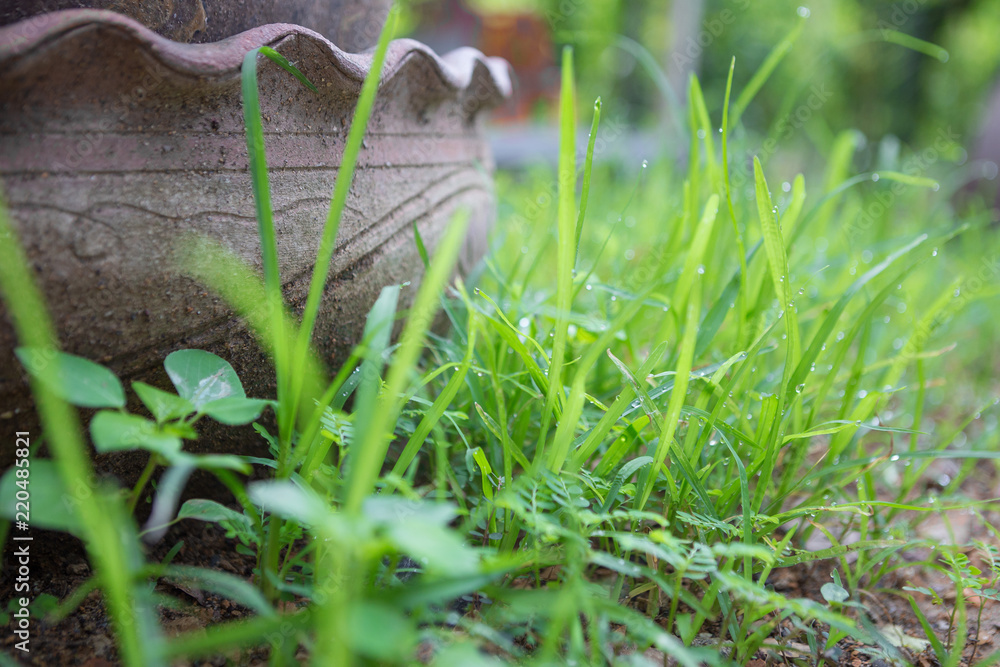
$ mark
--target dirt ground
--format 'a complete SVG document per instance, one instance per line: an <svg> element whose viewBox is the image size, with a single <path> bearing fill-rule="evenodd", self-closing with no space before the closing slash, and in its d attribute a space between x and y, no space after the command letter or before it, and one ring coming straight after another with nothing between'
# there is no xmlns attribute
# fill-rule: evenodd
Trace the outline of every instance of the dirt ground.
<svg viewBox="0 0 1000 667"><path fill-rule="evenodd" d="M937 590L944 599L944 606L934 606L925 594L916 598L938 637L944 641L955 601L955 587L943 573L915 564L895 571L879 581L875 590L864 593L861 600L875 624L892 643L911 646L900 650L913 664L924 667L938 664L931 649L918 650L925 636L905 597L897 594L905 585L924 586ZM90 593L78 610L54 625L34 617L29 657L13 649L17 639L9 630L0 637L0 650L31 665L80 665L98 667L118 664L117 654L99 593ZM234 545L216 525L187 521L174 526L163 541L148 551L151 562L162 558L180 540L184 544L172 562L212 568L250 579L254 558L236 553ZM81 544L66 535L36 530L32 547L32 597L45 593L62 600L91 575ZM162 579L157 584L157 593L175 598L180 608L160 608L161 621L167 637L249 616L251 612L229 600ZM967 590L969 619L968 642L961 665L971 665L1000 649L1000 603L978 600ZM826 560L775 570L769 581L777 592L790 597L805 597L822 602L820 587L830 581L836 561ZM949 512L946 520L940 515L931 515L917 527L918 534L938 540L965 543L975 539L997 542L977 518L967 511ZM755 667L784 664L812 665L805 638L786 622L773 635L774 646L762 651L749 663ZM825 665L888 667L890 663L876 645L866 646L848 638L823 655ZM1000 497L1000 484L992 468L970 476L963 491L974 499ZM0 579L0 601L14 598L14 574L9 562L12 549L9 542ZM267 648L242 653L235 664L249 665L266 664ZM227 657L180 663L176 665L226 665ZM655 665L663 664L664 655L652 648L645 654ZM904 556L914 562L926 555L912 550ZM999 513L984 513L986 519L1000 526ZM976 618L982 601L982 618L976 639ZM967 551L973 564L982 565L973 549ZM711 635L702 635L697 643L714 644Z"/></svg>

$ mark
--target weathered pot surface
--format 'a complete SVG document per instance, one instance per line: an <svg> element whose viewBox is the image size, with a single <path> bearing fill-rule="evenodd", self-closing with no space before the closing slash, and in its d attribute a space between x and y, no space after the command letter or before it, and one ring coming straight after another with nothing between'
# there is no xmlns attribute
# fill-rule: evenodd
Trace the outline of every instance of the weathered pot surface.
<svg viewBox="0 0 1000 667"><path fill-rule="evenodd" d="M0 173L11 213L55 320L63 349L107 364L123 378L169 387L161 365L167 353L180 348L208 349L232 362L251 395L273 396L273 374L263 354L226 304L179 269L174 253L177 240L198 232L222 243L259 271L260 259L243 127L239 70L245 52L267 43L294 62L320 90L314 94L264 58L260 61L259 83L284 291L293 311L302 307L347 130L371 56L347 54L316 33L296 25L265 25L213 44L182 44L167 40L128 18L102 10L68 10L38 17L0 29ZM440 57L414 40L393 41L340 232L314 341L323 358L334 368L358 339L367 313L383 285L418 281L422 271L411 228L415 221L431 252L456 210L471 210L470 232L460 265L467 268L485 251L485 236L493 218L492 157L478 130L478 114L510 95L507 63L464 48ZM0 308L0 438L5 444L34 420L24 375L12 352L16 343L4 309ZM262 441L247 430L206 430L197 446L222 452ZM10 465L11 446L0 447L0 468ZM128 466L113 464L114 471L129 478Z"/></svg>

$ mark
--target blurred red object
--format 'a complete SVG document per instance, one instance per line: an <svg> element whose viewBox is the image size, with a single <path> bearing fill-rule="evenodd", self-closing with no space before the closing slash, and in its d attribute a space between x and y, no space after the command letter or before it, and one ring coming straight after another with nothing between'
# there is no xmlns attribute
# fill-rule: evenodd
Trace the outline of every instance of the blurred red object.
<svg viewBox="0 0 1000 667"><path fill-rule="evenodd" d="M553 56L553 47L548 25L540 16L529 13L507 13L482 15L483 27L477 47L485 54L505 58L513 68L517 87L515 96L508 103L494 111L492 117L495 122L517 122L529 119L540 111L540 107L553 108L558 96L558 74Z"/></svg>
<svg viewBox="0 0 1000 667"><path fill-rule="evenodd" d="M491 121L501 123L514 123L527 121L545 112L554 113L554 103L558 98L559 75L554 56L550 29L543 16L530 12L492 12L470 7L460 0L444 0L416 5L420 14L419 24L412 36L440 52L446 52L464 45L474 46L488 56L502 57L511 64L515 81L515 95L505 104L491 112Z"/></svg>

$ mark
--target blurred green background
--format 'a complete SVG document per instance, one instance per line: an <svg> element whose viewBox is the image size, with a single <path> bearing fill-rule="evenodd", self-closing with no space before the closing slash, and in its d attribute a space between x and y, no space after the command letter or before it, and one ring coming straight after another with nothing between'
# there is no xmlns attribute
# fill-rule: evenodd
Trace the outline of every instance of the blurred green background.
<svg viewBox="0 0 1000 667"><path fill-rule="evenodd" d="M809 142L824 155L839 131L855 128L871 141L890 135L909 145L927 145L945 130L966 146L974 146L1000 63L1000 3L995 0L928 0L799 2L732 0L626 2L621 0L417 0L406 7L406 32L443 51L469 42L491 55L502 55L512 62L519 84L519 100L499 116L504 121L533 122L552 120L560 49L565 43L576 46L581 109L600 94L607 113L634 128L671 127L672 96L682 105L689 71L699 74L712 119L719 119L730 58L737 57L733 91L740 92L774 47L808 14L790 51L750 105L743 120L748 133L776 139L783 152Z"/></svg>

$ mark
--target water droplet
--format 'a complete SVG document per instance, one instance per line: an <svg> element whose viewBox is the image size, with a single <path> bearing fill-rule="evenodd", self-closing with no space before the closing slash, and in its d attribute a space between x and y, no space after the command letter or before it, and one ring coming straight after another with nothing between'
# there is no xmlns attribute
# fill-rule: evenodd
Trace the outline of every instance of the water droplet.
<svg viewBox="0 0 1000 667"><path fill-rule="evenodd" d="M901 456L897 455L892 455L889 460L892 462L895 462L899 460Z"/></svg>
<svg viewBox="0 0 1000 667"><path fill-rule="evenodd" d="M631 261L635 256L635 251L632 249L629 249L625 250L624 255L625 259Z"/></svg>
<svg viewBox="0 0 1000 667"><path fill-rule="evenodd" d="M871 179L873 182L877 182L878 181L880 177L878 173L876 172L871 175Z"/></svg>
<svg viewBox="0 0 1000 667"><path fill-rule="evenodd" d="M610 299L612 301L616 301L617 299L618 298L614 295L612 295Z"/></svg>
<svg viewBox="0 0 1000 667"><path fill-rule="evenodd" d="M801 6L796 10L798 15L803 18L808 18L811 12L807 7Z"/></svg>
<svg viewBox="0 0 1000 667"><path fill-rule="evenodd" d="M796 393L798 394L802 392L805 386L804 382L801 384L797 385L795 389Z"/></svg>
<svg viewBox="0 0 1000 667"><path fill-rule="evenodd" d="M586 286L586 290L588 291L592 291L593 287L591 284L587 284Z"/></svg>
<svg viewBox="0 0 1000 667"><path fill-rule="evenodd" d="M935 247L932 251L931 255L933 256L931 257L936 257L938 253L938 249Z"/></svg>
<svg viewBox="0 0 1000 667"><path fill-rule="evenodd" d="M700 274L704 274L705 272L705 268L703 265L699 265L697 268L697 273Z"/></svg>
<svg viewBox="0 0 1000 667"><path fill-rule="evenodd" d="M697 135L699 139L704 139L706 135L704 129L700 128L697 131Z"/></svg>

